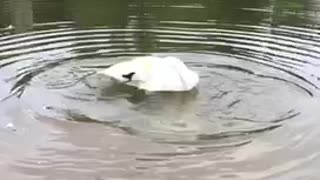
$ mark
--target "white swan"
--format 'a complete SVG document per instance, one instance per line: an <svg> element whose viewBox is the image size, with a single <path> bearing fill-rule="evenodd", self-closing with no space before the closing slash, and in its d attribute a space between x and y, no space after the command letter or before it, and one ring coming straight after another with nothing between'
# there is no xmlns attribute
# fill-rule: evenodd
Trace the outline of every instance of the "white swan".
<svg viewBox="0 0 320 180"><path fill-rule="evenodd" d="M97 73L99 74L110 77L115 80L137 88L149 91L188 91L194 88L198 84L199 80L198 74L190 70L180 59L173 57L163 57L165 58L150 56L143 57L139 57L135 58L130 61L121 62Z"/></svg>

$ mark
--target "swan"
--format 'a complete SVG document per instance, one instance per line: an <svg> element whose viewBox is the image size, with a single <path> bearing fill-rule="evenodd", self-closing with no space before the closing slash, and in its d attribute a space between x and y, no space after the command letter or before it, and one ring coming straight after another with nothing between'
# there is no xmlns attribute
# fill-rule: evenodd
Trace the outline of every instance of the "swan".
<svg viewBox="0 0 320 180"><path fill-rule="evenodd" d="M176 92L183 91L187 91L191 90L196 87L199 81L199 77L197 73L191 70L178 58L169 56L167 57L144 56L140 57L136 57L131 60L118 63L113 65L108 68L98 72L97 74L109 77L114 80L127 85L136 87L136 88L152 92L163 91L172 91Z"/></svg>

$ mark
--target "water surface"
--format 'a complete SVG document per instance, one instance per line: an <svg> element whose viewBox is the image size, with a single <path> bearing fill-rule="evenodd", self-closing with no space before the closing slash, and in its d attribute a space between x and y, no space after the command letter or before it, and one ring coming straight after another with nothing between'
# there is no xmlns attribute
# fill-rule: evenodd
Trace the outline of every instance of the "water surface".
<svg viewBox="0 0 320 180"><path fill-rule="evenodd" d="M319 0L300 1L278 0L247 0L239 2L229 0L177 1L173 2L164 0L131 1L125 0L94 1L0 0L0 107L0 154L1 158L0 173L8 179L140 179L318 179L320 175L316 169L320 164L318 148L319 124L320 53ZM124 86L112 86L107 80L97 76L96 72L118 62L145 55L164 56L174 56L179 58L200 75L200 86L194 91L182 93L148 93Z"/></svg>

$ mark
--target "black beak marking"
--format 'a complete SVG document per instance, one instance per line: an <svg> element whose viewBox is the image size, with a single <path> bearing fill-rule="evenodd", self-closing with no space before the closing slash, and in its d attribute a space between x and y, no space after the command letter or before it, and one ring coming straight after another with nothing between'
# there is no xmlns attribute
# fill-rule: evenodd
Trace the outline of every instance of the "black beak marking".
<svg viewBox="0 0 320 180"><path fill-rule="evenodd" d="M132 81L132 78L135 73L136 72L130 72L132 73L122 75L122 77L128 79L128 81Z"/></svg>

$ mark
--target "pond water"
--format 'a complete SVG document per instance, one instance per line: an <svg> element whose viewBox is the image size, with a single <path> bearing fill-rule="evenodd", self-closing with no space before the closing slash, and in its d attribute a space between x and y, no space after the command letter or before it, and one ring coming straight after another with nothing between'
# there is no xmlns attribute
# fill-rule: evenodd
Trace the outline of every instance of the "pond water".
<svg viewBox="0 0 320 180"><path fill-rule="evenodd" d="M320 156L319 152L320 118L320 6L320 0L245 0L241 1L223 0L182 0L176 1L162 0L112 0L106 1L92 0L88 1L80 0L0 0L0 147L0 173L7 179L77 179L82 180L131 179L141 180L146 179L273 179L319 179ZM106 80L97 76L96 72L113 64L143 55L174 56L179 58L200 75L200 84L196 90L184 93L148 93L124 86L110 86Z"/></svg>

